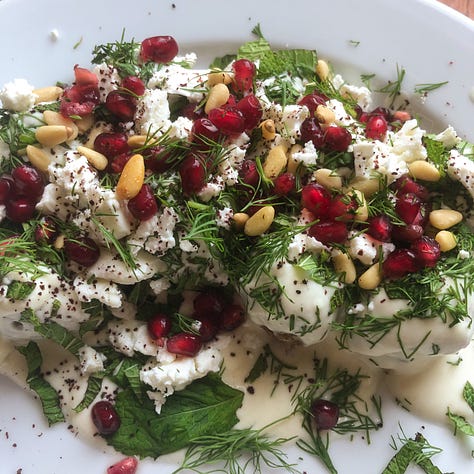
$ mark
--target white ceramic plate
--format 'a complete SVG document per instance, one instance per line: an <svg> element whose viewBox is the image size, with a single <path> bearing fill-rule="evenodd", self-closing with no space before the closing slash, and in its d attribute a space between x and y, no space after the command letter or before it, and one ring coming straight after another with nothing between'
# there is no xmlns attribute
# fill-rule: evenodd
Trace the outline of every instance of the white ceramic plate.
<svg viewBox="0 0 474 474"><path fill-rule="evenodd" d="M308 47L317 49L321 57L327 58L350 80L358 81L360 73L376 73L382 82L396 79L396 65L406 70L404 89L411 92L415 84L449 81L448 85L428 95L424 105L425 126L437 132L450 123L465 137L474 142L473 114L474 58L474 23L439 3L425 0L402 2L383 0L359 0L355 2L340 0L293 0L287 3L279 2L196 0L44 0L37 2L22 0L0 0L0 85L16 77L26 77L37 87L49 85L57 80L71 80L73 64L88 66L94 44L118 40L125 28L125 39L133 37L138 41L147 36L170 33L178 40L181 52L198 51L203 66L216 55L232 52L241 43L251 38L251 29L259 23L267 39L276 46ZM100 447L87 444L73 436L64 425L47 428L41 415L39 405L29 394L18 389L6 379L0 378L0 472L7 474L105 474L106 467L123 456ZM389 445L392 435L397 436L402 428L410 437L420 430L435 445L445 450L434 459L443 472L469 473L474 469L471 448L454 438L448 428L431 425L398 409L387 400L385 404L385 426L375 434L369 447L363 439L334 441L330 450L340 474L358 473L379 474L393 454ZM167 474L173 471L173 459L146 461L140 465L139 474ZM317 461L290 448L290 458L308 473L324 472Z"/></svg>

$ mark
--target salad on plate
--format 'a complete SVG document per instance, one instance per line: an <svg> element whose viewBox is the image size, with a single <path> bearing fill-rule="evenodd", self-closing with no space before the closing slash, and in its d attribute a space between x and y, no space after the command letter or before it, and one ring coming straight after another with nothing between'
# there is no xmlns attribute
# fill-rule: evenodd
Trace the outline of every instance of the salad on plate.
<svg viewBox="0 0 474 474"><path fill-rule="evenodd" d="M72 81L36 88L24 78L13 79L0 90L0 372L37 394L49 425L66 422L83 437L112 447L126 457L106 472L134 473L141 458L153 458L184 449L182 462L175 472L198 472L215 467L223 472L257 472L262 466L282 472L301 472L285 455L285 444L294 442L304 453L314 455L334 474L338 463L330 455L331 438L365 436L383 426L382 386L387 388L400 405L470 436L474 433L474 382L471 374L474 297L473 221L474 175L473 145L460 138L453 128L428 132L402 92L403 69L397 70L397 79L375 90L368 75L360 86L347 83L314 49L273 49L257 26L254 39L203 69L197 68L195 53L181 53L173 36L159 36L99 45L93 50L92 67L74 66ZM405 438L383 473L404 472L411 462L428 473L440 472L431 457L438 452L420 433ZM441 84L424 84L417 92L424 95Z"/></svg>

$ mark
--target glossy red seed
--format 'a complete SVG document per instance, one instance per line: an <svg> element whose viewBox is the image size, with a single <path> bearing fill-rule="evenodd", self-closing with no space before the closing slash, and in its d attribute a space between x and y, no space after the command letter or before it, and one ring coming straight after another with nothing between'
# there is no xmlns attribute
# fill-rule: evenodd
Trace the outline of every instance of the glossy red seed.
<svg viewBox="0 0 474 474"><path fill-rule="evenodd" d="M202 163L195 155L188 155L182 162L179 168L179 172L183 191L187 196L197 193L202 190L206 182L206 171Z"/></svg>
<svg viewBox="0 0 474 474"><path fill-rule="evenodd" d="M336 195L331 199L327 213L327 217L331 220L338 220L346 222L353 221L356 215L356 212L359 206L356 199L348 195Z"/></svg>
<svg viewBox="0 0 474 474"><path fill-rule="evenodd" d="M40 198L44 190L44 182L42 177L38 171L34 168L25 164L17 167L13 169L11 174L14 184L14 192L17 196L21 195L28 196L32 201Z"/></svg>
<svg viewBox="0 0 474 474"><path fill-rule="evenodd" d="M179 111L179 115L188 118L193 121L203 117L204 116L204 112L203 107L199 107L196 103L188 103Z"/></svg>
<svg viewBox="0 0 474 474"><path fill-rule="evenodd" d="M150 61L158 63L167 63L173 60L178 52L178 45L175 39L171 36L156 36L150 37L142 41L139 54L142 61L146 62Z"/></svg>
<svg viewBox="0 0 474 474"><path fill-rule="evenodd" d="M108 172L114 174L118 174L122 172L124 168L125 165L133 155L133 153L131 152L126 152L115 156L109 160L108 166L107 169Z"/></svg>
<svg viewBox="0 0 474 474"><path fill-rule="evenodd" d="M139 77L135 76L129 76L124 78L123 77L121 84L121 88L137 96L142 96L145 91L145 85L143 81Z"/></svg>
<svg viewBox="0 0 474 474"><path fill-rule="evenodd" d="M155 340L159 340L169 335L172 325L171 319L167 314L159 313L155 315L148 321L147 326L148 332L151 338Z"/></svg>
<svg viewBox="0 0 474 474"><path fill-rule="evenodd" d="M392 116L391 110L385 107L379 106L371 111L369 115L376 116L381 116L385 118L387 122L391 122Z"/></svg>
<svg viewBox="0 0 474 474"><path fill-rule="evenodd" d="M244 118L245 122L245 130L250 131L254 129L260 122L262 118L263 113L263 109L261 104L257 97L253 94L249 94L238 101L235 107L241 112Z"/></svg>
<svg viewBox="0 0 474 474"><path fill-rule="evenodd" d="M303 144L311 141L316 149L322 149L324 146L324 132L321 127L318 121L313 117L304 120L300 127L301 141Z"/></svg>
<svg viewBox="0 0 474 474"><path fill-rule="evenodd" d="M85 68L75 65L74 68L75 84L81 86L98 86L98 77L91 71Z"/></svg>
<svg viewBox="0 0 474 474"><path fill-rule="evenodd" d="M221 133L227 136L240 135L245 129L245 119L241 112L235 108L229 107L218 107L211 110L208 115L209 120L214 124Z"/></svg>
<svg viewBox="0 0 474 474"><path fill-rule="evenodd" d="M415 254L418 264L422 267L434 267L440 258L441 254L440 247L436 240L428 236L425 235L412 242L410 248Z"/></svg>
<svg viewBox="0 0 474 474"><path fill-rule="evenodd" d="M29 221L34 215L35 211L35 203L31 201L25 197L17 197L10 199L5 203L6 211L6 217L12 221L17 223L21 223Z"/></svg>
<svg viewBox="0 0 474 474"><path fill-rule="evenodd" d="M240 59L232 62L232 69L234 73L233 86L236 91L237 92L245 95L251 92L253 88L253 80L256 72L256 68L254 63L246 59Z"/></svg>
<svg viewBox="0 0 474 474"><path fill-rule="evenodd" d="M334 428L337 424L339 417L339 407L335 403L328 400L322 399L318 399L313 401L310 408L310 412L314 420L315 425L317 430L326 430Z"/></svg>
<svg viewBox="0 0 474 474"><path fill-rule="evenodd" d="M216 288L206 288L193 299L193 303L194 313L197 319L206 318L210 318L214 320L219 317L226 304L226 299L223 293Z"/></svg>
<svg viewBox="0 0 474 474"><path fill-rule="evenodd" d="M104 155L108 158L111 158L123 153L130 151L127 141L127 136L123 133L104 132L97 135L94 141L94 150Z"/></svg>
<svg viewBox="0 0 474 474"><path fill-rule="evenodd" d="M76 82L73 86L65 88L65 89L61 98L60 110L61 114L67 117L74 115L83 116L92 113L96 105L100 104L100 94L98 86L98 78L92 73L86 69L77 67L75 68Z"/></svg>
<svg viewBox="0 0 474 474"><path fill-rule="evenodd" d="M397 198L395 205L395 209L398 215L405 223L409 224L416 223L415 220L420 213L421 209L421 201L416 195L411 193L407 193L402 195Z"/></svg>
<svg viewBox="0 0 474 474"><path fill-rule="evenodd" d="M327 96L321 93L315 91L303 97L298 103L298 105L305 106L308 108L311 116L314 116L316 110L319 105L325 105L328 98Z"/></svg>
<svg viewBox="0 0 474 474"><path fill-rule="evenodd" d="M242 182L247 185L254 187L258 185L260 178L257 167L256 162L252 160L247 159L242 162L241 168L239 171L239 176Z"/></svg>
<svg viewBox="0 0 474 474"><path fill-rule="evenodd" d="M57 228L56 224L52 218L47 216L41 219L41 220L37 225L35 229L34 238L37 243L50 244L54 241L57 235Z"/></svg>
<svg viewBox="0 0 474 474"><path fill-rule="evenodd" d="M93 240L88 237L78 237L73 240L71 239L66 239L64 243L64 251L68 259L77 263L83 266L88 267L96 263L100 256L100 250L97 244Z"/></svg>
<svg viewBox="0 0 474 474"><path fill-rule="evenodd" d="M348 229L346 223L339 221L322 221L315 224L309 228L308 233L311 236L317 239L320 243L326 244L343 243L347 239L348 235Z"/></svg>
<svg viewBox="0 0 474 474"><path fill-rule="evenodd" d="M94 404L91 411L92 420L99 433L100 434L105 436L114 434L119 428L121 423L121 420L114 407L110 402L103 400Z"/></svg>
<svg viewBox="0 0 474 474"><path fill-rule="evenodd" d="M115 90L108 93L106 98L105 105L108 110L119 119L124 122L133 121L135 114L137 106L137 102L136 98L130 95Z"/></svg>
<svg viewBox="0 0 474 474"><path fill-rule="evenodd" d="M423 226L416 224L408 224L400 226L397 225L393 226L392 233L392 240L406 243L410 243L419 238L423 235L424 231Z"/></svg>
<svg viewBox="0 0 474 474"><path fill-rule="evenodd" d="M158 209L158 205L156 200L152 189L149 184L143 184L138 194L133 198L129 200L127 205L129 210L133 216L141 221L145 221L151 218L157 213Z"/></svg>
<svg viewBox="0 0 474 474"><path fill-rule="evenodd" d="M419 268L414 252L408 249L402 248L395 250L387 256L382 265L383 273L386 278L400 278L407 275L407 274L417 272Z"/></svg>
<svg viewBox="0 0 474 474"><path fill-rule="evenodd" d="M294 175L290 173L286 172L275 178L273 182L274 186L273 190L273 194L280 196L286 196L295 190L296 183L296 179Z"/></svg>
<svg viewBox="0 0 474 474"><path fill-rule="evenodd" d="M429 192L427 188L421 184L417 182L407 175L404 175L392 183L392 188L397 191L397 195L401 195L410 193L416 195L421 201L426 202L429 200Z"/></svg>
<svg viewBox="0 0 474 474"><path fill-rule="evenodd" d="M387 215L378 215L369 218L368 223L367 234L380 241L385 242L389 242L391 239L391 234L393 226L390 219Z"/></svg>
<svg viewBox="0 0 474 474"><path fill-rule="evenodd" d="M168 338L166 343L166 347L168 351L174 354L185 356L193 357L201 350L202 346L202 338L195 334L187 333L181 332L183 333L178 333Z"/></svg>
<svg viewBox="0 0 474 474"><path fill-rule="evenodd" d="M216 125L207 118L203 117L195 120L191 129L191 134L190 138L193 143L197 144L201 148L208 148L212 142L217 142L220 136L220 132Z"/></svg>
<svg viewBox="0 0 474 474"><path fill-rule="evenodd" d="M199 329L199 333L203 342L207 342L213 339L216 335L218 331L218 327L216 323L209 318L200 318L198 320L200 324Z"/></svg>
<svg viewBox="0 0 474 474"><path fill-rule="evenodd" d="M371 115L367 120L365 134L367 138L375 140L382 140L385 138L388 128L387 120L381 115Z"/></svg>
<svg viewBox="0 0 474 474"><path fill-rule="evenodd" d="M111 466L107 470L107 474L135 474L138 466L138 460L134 457L127 457L118 462Z"/></svg>
<svg viewBox="0 0 474 474"><path fill-rule="evenodd" d="M219 329L222 331L231 331L235 329L241 325L245 320L246 315L244 310L241 305L235 304L228 304L223 310L220 316L219 323Z"/></svg>
<svg viewBox="0 0 474 474"><path fill-rule="evenodd" d="M9 198L11 198L13 194L13 179L8 175L4 175L0 177L0 204L5 204Z"/></svg>
<svg viewBox="0 0 474 474"><path fill-rule="evenodd" d="M326 128L323 138L324 142L325 148L331 151L343 152L347 150L352 141L352 137L350 133L346 128L337 126L331 126Z"/></svg>
<svg viewBox="0 0 474 474"><path fill-rule="evenodd" d="M301 201L302 207L308 209L317 218L326 217L331 200L331 196L328 190L318 183L311 183L306 185L302 188Z"/></svg>

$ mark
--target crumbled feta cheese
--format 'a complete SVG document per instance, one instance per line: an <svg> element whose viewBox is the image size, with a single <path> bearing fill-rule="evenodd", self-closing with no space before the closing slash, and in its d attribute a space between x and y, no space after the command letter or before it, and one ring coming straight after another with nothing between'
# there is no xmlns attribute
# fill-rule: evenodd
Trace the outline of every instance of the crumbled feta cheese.
<svg viewBox="0 0 474 474"><path fill-rule="evenodd" d="M104 355L97 351L93 348L89 346L85 346L79 350L80 371L82 375L87 375L95 373L104 370L104 363L106 359Z"/></svg>
<svg viewBox="0 0 474 474"><path fill-rule="evenodd" d="M217 217L216 222L218 227L221 227L228 230L230 229L234 213L232 208L226 207L223 209L219 209L217 212Z"/></svg>
<svg viewBox="0 0 474 474"><path fill-rule="evenodd" d="M348 237L349 245L349 253L352 258L358 260L365 265L372 265L380 254L384 258L395 249L395 245L390 243L383 243L373 238L369 235L365 233L351 232Z"/></svg>
<svg viewBox="0 0 474 474"><path fill-rule="evenodd" d="M0 101L3 105L3 108L17 112L25 112L32 108L38 96L33 93L34 87L28 83L25 79L16 79L12 82L7 82L0 91Z"/></svg>
<svg viewBox="0 0 474 474"><path fill-rule="evenodd" d="M343 104L339 101L335 99L331 99L326 102L326 106L334 112L335 116L335 125L346 127L351 125L354 123L354 119L347 112Z"/></svg>
<svg viewBox="0 0 474 474"><path fill-rule="evenodd" d="M349 97L355 100L360 107L365 111L370 111L372 108L372 95L370 91L367 87L363 86L358 86L350 84L345 83L341 75L336 75L333 79L333 83L339 91L343 97Z"/></svg>
<svg viewBox="0 0 474 474"><path fill-rule="evenodd" d="M105 63L102 63L93 67L92 71L98 78L98 85L101 101L104 102L108 94L113 90L117 90L121 83L121 78L118 73L117 69L112 66Z"/></svg>
<svg viewBox="0 0 474 474"><path fill-rule="evenodd" d="M460 182L469 192L474 199L474 161L463 155L458 150L451 150L447 164L447 172L450 177Z"/></svg>
<svg viewBox="0 0 474 474"><path fill-rule="evenodd" d="M85 302L89 302L94 299L95 299L112 308L120 308L122 304L122 294L117 285L110 281L99 279L85 279L79 275L74 280L73 285L80 300Z"/></svg>
<svg viewBox="0 0 474 474"><path fill-rule="evenodd" d="M225 186L224 179L220 176L214 176L197 194L200 199L205 202L209 201L214 197L218 196L223 190Z"/></svg>
<svg viewBox="0 0 474 474"><path fill-rule="evenodd" d="M5 219L6 215L6 206L2 204L1 206L0 204L0 223Z"/></svg>
<svg viewBox="0 0 474 474"><path fill-rule="evenodd" d="M193 124L191 120L185 117L180 116L172 123L170 128L169 133L170 138L187 139L189 138Z"/></svg>
<svg viewBox="0 0 474 474"><path fill-rule="evenodd" d="M446 129L435 136L435 140L440 141L447 148L451 148L457 145L461 140L452 126L448 126Z"/></svg>
<svg viewBox="0 0 474 474"><path fill-rule="evenodd" d="M150 356L156 356L158 352L159 347L150 336L146 324L142 322L133 320L122 320L109 323L107 328L108 338L115 350L124 354L127 356L132 357L135 352Z"/></svg>
<svg viewBox="0 0 474 474"><path fill-rule="evenodd" d="M318 154L314 145L312 141L308 141L304 146L302 150L292 153L292 158L296 163L300 163L307 166L316 164L318 158Z"/></svg>
<svg viewBox="0 0 474 474"><path fill-rule="evenodd" d="M165 278L160 278L155 280L151 280L149 283L151 289L156 296L158 296L165 292L166 290L170 288L171 284L169 280Z"/></svg>
<svg viewBox="0 0 474 474"><path fill-rule="evenodd" d="M160 136L169 129L171 125L170 116L170 111L167 93L165 90L155 89L146 89L144 95L139 99L135 116L136 129L139 134Z"/></svg>

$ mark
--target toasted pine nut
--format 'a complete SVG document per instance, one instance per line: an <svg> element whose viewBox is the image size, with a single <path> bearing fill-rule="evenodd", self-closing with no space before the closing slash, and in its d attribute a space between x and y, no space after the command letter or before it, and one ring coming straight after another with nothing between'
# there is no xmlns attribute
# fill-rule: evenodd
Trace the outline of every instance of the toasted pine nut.
<svg viewBox="0 0 474 474"><path fill-rule="evenodd" d="M228 87L222 83L218 83L211 88L208 95L204 110L206 114L212 110L223 105L228 101L230 94Z"/></svg>
<svg viewBox="0 0 474 474"><path fill-rule="evenodd" d="M332 258L334 265L335 272L344 276L343 283L350 284L354 282L356 278L356 270L353 261L347 253L342 252L338 250Z"/></svg>
<svg viewBox="0 0 474 474"><path fill-rule="evenodd" d="M102 133L110 132L111 131L111 127L107 124L104 122L97 122L90 132L86 142L83 145L89 148L94 148L94 142L98 135Z"/></svg>
<svg viewBox="0 0 474 474"><path fill-rule="evenodd" d="M320 168L314 172L314 177L317 182L323 186L328 189L338 189L338 190L342 188L342 178L338 175L336 171L324 168Z"/></svg>
<svg viewBox="0 0 474 474"><path fill-rule="evenodd" d="M270 179L276 178L285 168L287 164L288 159L287 159L285 147L281 145L277 145L270 150L265 161L263 165L263 172L265 176Z"/></svg>
<svg viewBox="0 0 474 474"><path fill-rule="evenodd" d="M65 239L65 235L64 234L60 234L55 240L53 244L53 247L58 250L62 249L64 246Z"/></svg>
<svg viewBox="0 0 474 474"><path fill-rule="evenodd" d="M247 220L244 227L244 233L249 236L258 236L262 234L268 230L272 223L274 219L275 214L275 210L273 206L265 206L260 209Z"/></svg>
<svg viewBox="0 0 474 474"><path fill-rule="evenodd" d="M364 193L363 194L361 190L354 189L352 192L356 198L356 199L359 204L359 205L355 213L355 220L364 222L367 221L368 217L368 208Z"/></svg>
<svg viewBox="0 0 474 474"><path fill-rule="evenodd" d="M65 142L69 140L72 135L73 137L74 131L72 128L62 125L47 125L45 126L41 126L36 129L35 134L36 140L40 143L45 146L52 147Z"/></svg>
<svg viewBox="0 0 474 474"><path fill-rule="evenodd" d="M329 66L327 62L323 60L318 60L317 63L315 70L316 73L322 82L328 79L330 70Z"/></svg>
<svg viewBox="0 0 474 474"><path fill-rule="evenodd" d="M128 136L127 142L128 146L132 148L132 149L137 148L143 147L147 141L148 137L145 135L133 135L129 137Z"/></svg>
<svg viewBox="0 0 474 474"><path fill-rule="evenodd" d="M328 107L323 105L318 105L318 106L315 113L316 119L322 124L326 124L326 125L330 124L334 122L336 118L334 111Z"/></svg>
<svg viewBox="0 0 474 474"><path fill-rule="evenodd" d="M91 165L98 170L103 170L107 167L108 163L106 156L90 148L83 146L77 146L77 152L86 157L86 158Z"/></svg>
<svg viewBox="0 0 474 474"><path fill-rule="evenodd" d="M374 194L380 190L380 180L376 178L355 177L349 184L349 188L355 189L362 192L366 197L370 196Z"/></svg>
<svg viewBox="0 0 474 474"><path fill-rule="evenodd" d="M369 290L375 289L382 281L382 277L381 268L379 263L375 263L370 267L359 277L358 282L359 286L364 289Z"/></svg>
<svg viewBox="0 0 474 474"><path fill-rule="evenodd" d="M442 252L446 252L451 250L456 247L457 243L457 241L455 236L452 232L445 230L441 230L436 234L435 239L438 243Z"/></svg>
<svg viewBox="0 0 474 474"><path fill-rule="evenodd" d="M235 213L233 216L233 221L234 225L238 230L242 230L250 217L247 213L239 212L241 213Z"/></svg>
<svg viewBox="0 0 474 474"><path fill-rule="evenodd" d="M76 138L79 132L77 125L69 118L65 117L61 114L54 111L47 110L43 112L43 118L47 125L53 126L56 125L61 125L69 128L73 130L73 132L68 140L72 140Z"/></svg>
<svg viewBox="0 0 474 474"><path fill-rule="evenodd" d="M260 128L261 126L262 133L262 137L266 140L274 140L276 135L275 123L272 119L268 119L259 124Z"/></svg>
<svg viewBox="0 0 474 474"><path fill-rule="evenodd" d="M397 120L401 122L405 122L411 119L412 118L410 113L406 111L398 110L393 113L393 120Z"/></svg>
<svg viewBox="0 0 474 474"><path fill-rule="evenodd" d="M441 175L439 171L434 164L431 163L424 160L417 160L408 164L408 168L410 173L414 178L424 180L424 181L435 182L440 181Z"/></svg>
<svg viewBox="0 0 474 474"><path fill-rule="evenodd" d="M227 73L223 71L218 71L220 72L212 72L208 74L208 77L207 84L211 87L217 84L224 84L229 85L232 81L232 80L231 76Z"/></svg>
<svg viewBox="0 0 474 474"><path fill-rule="evenodd" d="M49 156L45 152L45 151L39 148L32 145L27 145L26 150L26 154L31 164L41 172L48 172L48 167L51 161Z"/></svg>
<svg viewBox="0 0 474 474"><path fill-rule="evenodd" d="M74 119L74 123L75 123L80 133L84 133L91 129L94 124L94 118L93 114L88 114L83 116L79 119Z"/></svg>
<svg viewBox="0 0 474 474"><path fill-rule="evenodd" d="M56 86L51 86L47 87L35 89L31 92L37 96L35 100L35 104L46 102L50 102L57 101L63 92L63 88Z"/></svg>
<svg viewBox="0 0 474 474"><path fill-rule="evenodd" d="M429 217L430 224L437 229L444 230L450 228L463 220L463 216L460 212L450 209L438 209L430 212Z"/></svg>
<svg viewBox="0 0 474 474"><path fill-rule="evenodd" d="M135 154L128 160L123 169L116 187L116 194L119 199L131 199L139 193L144 182L145 169L143 156L139 154Z"/></svg>

